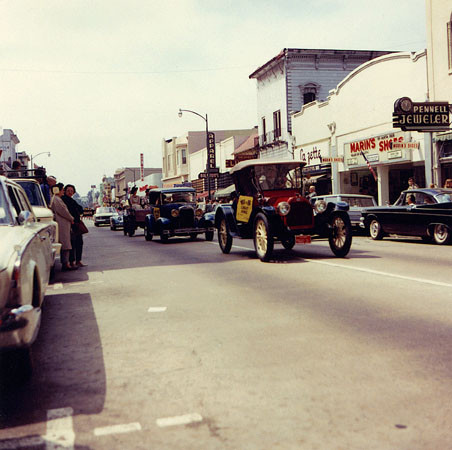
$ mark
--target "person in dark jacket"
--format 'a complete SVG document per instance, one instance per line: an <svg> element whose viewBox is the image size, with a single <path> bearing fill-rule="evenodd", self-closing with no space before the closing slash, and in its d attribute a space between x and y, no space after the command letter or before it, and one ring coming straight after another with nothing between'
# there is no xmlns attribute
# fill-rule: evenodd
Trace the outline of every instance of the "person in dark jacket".
<svg viewBox="0 0 452 450"><path fill-rule="evenodd" d="M67 184L65 187L65 193L62 198L72 216L74 217L74 222L72 226L71 239L72 249L69 256L69 261L72 267L82 267L86 265L82 262L83 242L83 236L79 229L79 224L81 220L81 216L83 213L83 207L80 205L72 198L76 191L75 186L71 184Z"/></svg>

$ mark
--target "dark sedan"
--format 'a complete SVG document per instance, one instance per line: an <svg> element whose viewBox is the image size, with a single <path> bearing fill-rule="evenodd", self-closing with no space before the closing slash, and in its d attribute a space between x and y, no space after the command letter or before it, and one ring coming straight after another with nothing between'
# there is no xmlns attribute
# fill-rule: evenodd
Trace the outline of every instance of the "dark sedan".
<svg viewBox="0 0 452 450"><path fill-rule="evenodd" d="M382 239L385 235L392 234L421 237L426 242L432 241L440 245L449 243L452 235L452 189L431 188L404 190L394 205L369 208L365 208L362 212L361 222L360 226L368 230L371 237L375 240Z"/></svg>

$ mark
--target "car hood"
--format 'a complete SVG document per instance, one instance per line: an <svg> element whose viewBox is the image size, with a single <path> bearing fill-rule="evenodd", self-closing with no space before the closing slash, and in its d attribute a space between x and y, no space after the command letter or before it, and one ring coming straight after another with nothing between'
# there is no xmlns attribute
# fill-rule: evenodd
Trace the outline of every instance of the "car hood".
<svg viewBox="0 0 452 450"><path fill-rule="evenodd" d="M3 226L0 229L0 272L6 269L11 258L12 254L16 252L15 246L21 247L27 240L29 235L29 231L25 230L21 227Z"/></svg>

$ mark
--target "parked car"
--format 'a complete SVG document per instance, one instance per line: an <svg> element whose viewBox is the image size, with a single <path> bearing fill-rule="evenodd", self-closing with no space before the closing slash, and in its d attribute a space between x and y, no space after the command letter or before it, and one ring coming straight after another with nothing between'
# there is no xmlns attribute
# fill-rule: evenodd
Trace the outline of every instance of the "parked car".
<svg viewBox="0 0 452 450"><path fill-rule="evenodd" d="M31 361L30 348L37 336L41 318L41 310L52 267L55 259L55 251L52 246L52 242L55 236L55 228L53 224L45 221L38 222L25 192L17 183L0 175L0 351L2 355L2 366L7 361L14 363L19 375L29 375L31 371Z"/></svg>
<svg viewBox="0 0 452 450"><path fill-rule="evenodd" d="M452 189L431 188L404 190L394 205L368 208L362 210L361 227L369 231L371 238L375 240L380 240L386 235L392 234L421 237L426 242L434 242L440 245L449 243L452 235Z"/></svg>
<svg viewBox="0 0 452 450"><path fill-rule="evenodd" d="M98 207L93 217L94 219L94 225L97 227L101 225L110 225L110 217L116 213L116 211L114 207Z"/></svg>
<svg viewBox="0 0 452 450"><path fill-rule="evenodd" d="M338 257L346 256L350 250L352 239L350 219L347 213L348 204L343 202L332 203L321 200L312 205L309 200L301 195L302 185L302 169L305 163L300 160L286 160L276 161L261 159L240 162L230 170L235 186L236 196L231 204L219 204L215 212L215 223L218 230L219 245L223 253L230 253L234 237L253 239L256 253L261 261L268 261L271 257L275 241L280 241L285 249L291 249L297 243L310 243L312 237L327 237L332 251Z"/></svg>
<svg viewBox="0 0 452 450"><path fill-rule="evenodd" d="M177 236L190 236L191 239L195 239L200 234L205 234L206 241L212 241L214 236L215 226L214 228L213 216L209 219L205 218L209 215L196 206L196 192L194 188L181 187L179 188L173 188L153 189L149 191L149 199L150 211L145 219L145 225L144 232L146 240L150 242L155 234L160 236L161 241L166 242L170 237Z"/></svg>
<svg viewBox="0 0 452 450"><path fill-rule="evenodd" d="M110 229L113 231L123 227L123 216L122 212L120 213L117 212L110 217Z"/></svg>
<svg viewBox="0 0 452 450"><path fill-rule="evenodd" d="M327 202L332 202L336 204L339 202L345 202L349 204L349 208L348 213L351 222L352 228L361 230L360 223L361 213L363 208L377 206L377 204L373 196L369 195L353 194L332 194L328 195L320 195L312 197L312 201L323 200Z"/></svg>
<svg viewBox="0 0 452 450"><path fill-rule="evenodd" d="M58 242L58 225L56 221L54 221L54 215L51 209L47 205L39 183L34 178L17 178L19 179L12 179L19 184L24 190L32 206L33 210L38 222L46 222L53 225L56 229L53 243L52 244L57 255L59 255L61 250L61 243Z"/></svg>

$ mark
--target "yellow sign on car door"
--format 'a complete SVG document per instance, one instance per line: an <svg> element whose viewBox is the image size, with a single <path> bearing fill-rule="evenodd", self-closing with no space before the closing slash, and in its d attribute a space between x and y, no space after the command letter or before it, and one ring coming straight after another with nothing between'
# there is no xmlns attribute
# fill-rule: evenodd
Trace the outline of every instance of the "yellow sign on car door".
<svg viewBox="0 0 452 450"><path fill-rule="evenodd" d="M237 210L236 217L237 221L248 223L252 210L253 201L253 197L251 196L240 196L238 200Z"/></svg>

